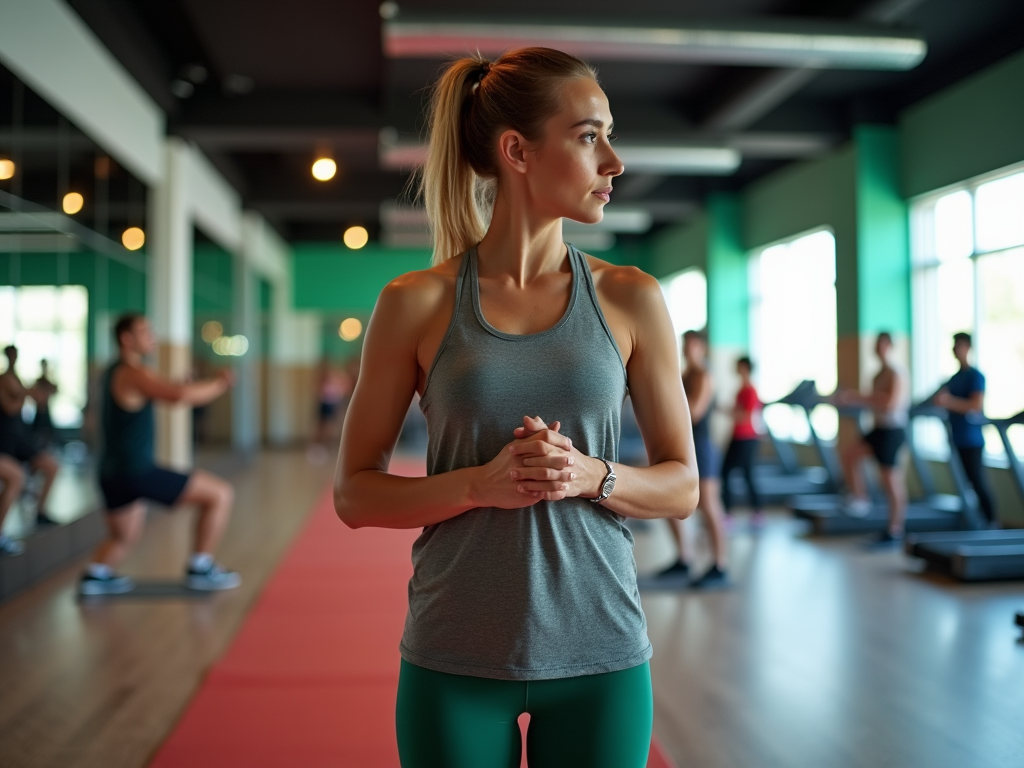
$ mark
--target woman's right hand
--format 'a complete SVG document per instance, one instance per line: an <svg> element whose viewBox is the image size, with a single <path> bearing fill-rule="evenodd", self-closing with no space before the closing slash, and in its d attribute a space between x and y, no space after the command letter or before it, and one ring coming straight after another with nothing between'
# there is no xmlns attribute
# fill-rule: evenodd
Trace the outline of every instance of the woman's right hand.
<svg viewBox="0 0 1024 768"><path fill-rule="evenodd" d="M523 490L523 480L512 476L523 468L523 459L512 452L512 448L515 442L509 442L492 460L478 468L478 475L473 487L473 497L478 507L492 507L504 509L513 509L531 506L542 500L554 501L564 499L569 485L574 476L574 466L568 466L551 479L553 484L566 486L561 490L555 490L544 492L532 492Z"/></svg>

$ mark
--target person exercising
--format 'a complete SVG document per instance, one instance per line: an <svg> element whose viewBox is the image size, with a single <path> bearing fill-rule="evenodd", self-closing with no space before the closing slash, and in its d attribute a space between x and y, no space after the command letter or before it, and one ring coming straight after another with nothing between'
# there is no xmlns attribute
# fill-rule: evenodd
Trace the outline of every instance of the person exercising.
<svg viewBox="0 0 1024 768"><path fill-rule="evenodd" d="M972 349L972 338L969 333L961 332L953 335L953 353L960 365L960 370L931 398L934 404L949 411L950 428L953 445L959 456L966 475L976 493L981 510L990 526L995 527L998 523L993 497L983 467L984 438L980 420L971 417L983 414L986 383L984 375L970 364L968 359Z"/></svg>
<svg viewBox="0 0 1024 768"><path fill-rule="evenodd" d="M842 406L861 406L872 410L874 426L872 430L860 440L851 443L842 454L843 471L850 496L844 503L844 510L852 516L863 517L870 513L872 507L860 469L860 463L871 455L877 462L889 509L888 528L878 536L878 543L885 544L898 542L903 537L907 499L907 494L902 471L899 465L899 454L906 438L907 411L906 404L907 385L903 374L889 362L893 345L891 333L881 331L876 339L875 352L881 364L881 368L874 378L871 392L867 394L849 390L840 390L835 397L836 404Z"/></svg>
<svg viewBox="0 0 1024 768"><path fill-rule="evenodd" d="M721 493L723 506L726 514L731 512L733 501L729 480L732 470L740 469L747 486L749 500L753 510L752 524L756 527L762 526L764 517L761 500L753 473L753 468L760 442L755 419L763 407L751 379L753 364L749 357L743 356L736 361L736 371L741 381L731 413L734 423L733 434L723 461L721 473Z"/></svg>
<svg viewBox="0 0 1024 768"><path fill-rule="evenodd" d="M692 587L700 588L724 586L727 582L728 541L725 525L725 514L722 507L719 468L720 457L711 440L710 431L710 419L714 403L714 382L707 365L707 337L702 331L689 330L683 334L683 353L685 364L682 380L690 407L696 462L699 474L699 500L697 508L701 513L711 544L713 563L702 575L691 582ZM684 527L682 519L668 518L671 533L678 551L677 561L659 573L659 577L672 576L686 576L689 572L685 544Z"/></svg>
<svg viewBox="0 0 1024 768"><path fill-rule="evenodd" d="M43 446L49 446L52 442L54 433L49 404L50 400L58 391L58 387L49 377L49 365L47 360L43 358L40 362L41 374L31 389L33 399L36 406L35 415L32 424L32 431L38 438Z"/></svg>
<svg viewBox="0 0 1024 768"><path fill-rule="evenodd" d="M194 551L186 565L186 587L206 591L230 589L240 585L240 575L224 569L212 556L229 520L234 494L232 486L226 481L200 469L184 474L158 466L154 459L154 401L193 406L208 403L222 395L233 383L233 375L226 370L214 379L176 384L160 377L144 364L143 358L154 350L155 340L148 321L140 314L130 313L119 318L113 332L119 348L119 357L106 372L101 391L101 431L103 438L99 482L106 505L107 538L99 545L81 578L79 590L84 596L129 592L135 584L129 577L116 574L115 569L142 535L145 518L144 498L171 507L194 504L198 509Z"/></svg>
<svg viewBox="0 0 1024 768"><path fill-rule="evenodd" d="M36 388L25 388L16 372L18 349L10 344L4 351L8 361L8 368L0 377L0 454L10 458L19 465L27 464L31 472L38 472L44 477L37 499L36 524L40 526L54 525L55 521L47 512L47 501L58 470L57 461L45 450L42 442L23 420L21 414L27 397L43 399ZM9 506L1 512L6 515Z"/></svg>

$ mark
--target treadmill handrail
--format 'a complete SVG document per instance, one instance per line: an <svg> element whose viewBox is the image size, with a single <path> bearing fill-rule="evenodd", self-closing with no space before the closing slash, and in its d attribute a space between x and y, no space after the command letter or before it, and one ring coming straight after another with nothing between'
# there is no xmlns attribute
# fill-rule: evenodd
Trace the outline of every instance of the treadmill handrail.
<svg viewBox="0 0 1024 768"><path fill-rule="evenodd" d="M1009 427L1018 424L1024 424L1024 410L1014 416L1003 419L987 419L987 422L996 428L1004 447L1012 478L1017 489L1022 504L1024 504L1024 467L1015 451L1008 434Z"/></svg>

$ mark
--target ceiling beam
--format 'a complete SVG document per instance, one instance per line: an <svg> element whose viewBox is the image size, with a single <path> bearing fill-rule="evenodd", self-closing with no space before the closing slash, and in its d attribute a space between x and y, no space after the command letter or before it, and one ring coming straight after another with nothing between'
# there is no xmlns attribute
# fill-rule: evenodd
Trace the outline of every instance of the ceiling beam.
<svg viewBox="0 0 1024 768"><path fill-rule="evenodd" d="M597 60L660 61L719 65L904 70L913 68L926 56L927 44L920 36L883 27L848 24L825 24L809 21L776 22L762 18L741 24L649 24L633 23L581 24L579 19L526 22L518 19L503 21L491 17L455 18L437 15L401 16L385 21L383 30L385 54L393 58L445 58L477 51L491 58L516 47L545 46Z"/></svg>
<svg viewBox="0 0 1024 768"><path fill-rule="evenodd" d="M762 74L739 91L718 104L705 118L701 126L707 130L742 130L751 126L775 109L817 76L819 68L805 66L771 69ZM856 16L858 21L885 26L899 23L925 0L877 0L872 2Z"/></svg>

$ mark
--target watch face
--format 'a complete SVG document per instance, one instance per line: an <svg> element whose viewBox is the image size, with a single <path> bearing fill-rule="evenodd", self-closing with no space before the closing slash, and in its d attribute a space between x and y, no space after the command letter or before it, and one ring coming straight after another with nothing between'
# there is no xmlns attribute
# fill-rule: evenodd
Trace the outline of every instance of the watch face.
<svg viewBox="0 0 1024 768"><path fill-rule="evenodd" d="M602 494L606 496L611 493L615 485L616 477L613 475L606 479L602 489Z"/></svg>

